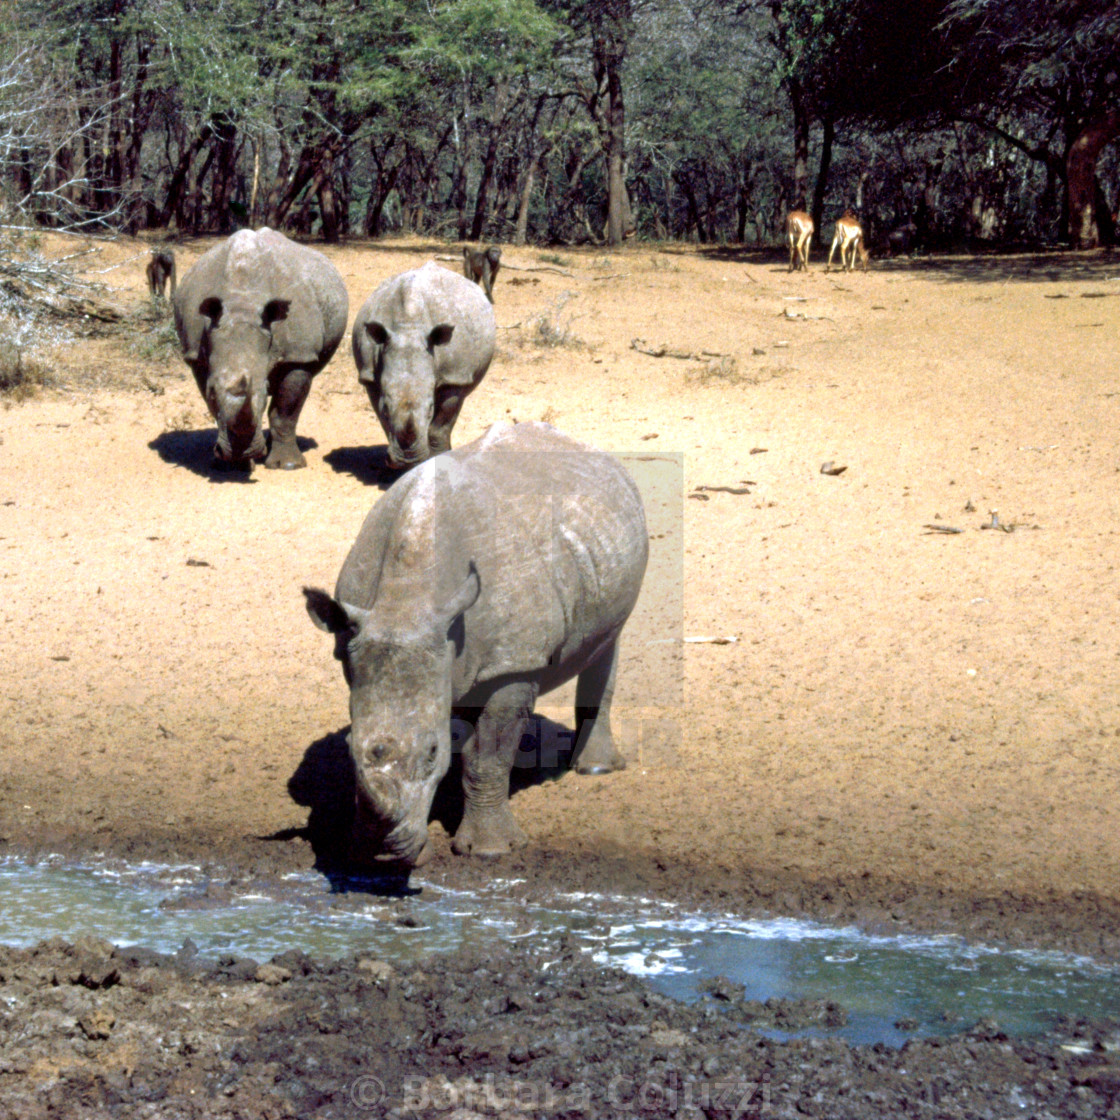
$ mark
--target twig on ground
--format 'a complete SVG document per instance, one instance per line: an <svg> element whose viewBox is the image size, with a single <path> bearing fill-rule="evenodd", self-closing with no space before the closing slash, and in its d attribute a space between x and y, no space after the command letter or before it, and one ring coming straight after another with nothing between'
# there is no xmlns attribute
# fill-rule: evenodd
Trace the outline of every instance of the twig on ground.
<svg viewBox="0 0 1120 1120"><path fill-rule="evenodd" d="M724 492L736 495L746 495L750 493L749 487L758 484L752 480L742 480L744 485L740 487L736 487L723 485L699 485L694 488L694 492Z"/></svg>
<svg viewBox="0 0 1120 1120"><path fill-rule="evenodd" d="M706 361L723 358L732 356L722 353L703 350L697 351L671 350L664 344L659 346L654 345L643 339L636 338L631 340L631 348L639 352L655 357L668 357L683 360Z"/></svg>

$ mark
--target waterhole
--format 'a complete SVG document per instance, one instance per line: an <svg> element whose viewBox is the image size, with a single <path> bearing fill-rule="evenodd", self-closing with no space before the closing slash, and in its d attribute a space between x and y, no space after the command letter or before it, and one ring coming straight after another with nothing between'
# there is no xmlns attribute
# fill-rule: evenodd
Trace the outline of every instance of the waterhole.
<svg viewBox="0 0 1120 1120"><path fill-rule="evenodd" d="M72 939L93 933L118 945L134 944L173 954L190 938L203 956L238 955L262 960L294 948L320 958L365 955L403 966L445 952L524 940L540 950L564 942L590 955L595 962L643 976L655 988L680 1000L713 999L731 1015L751 1017L765 1000L817 1001L839 1005L845 1012L803 1031L768 1029L770 1034L833 1034L851 1042L901 1044L907 1037L956 1033L987 1019L1011 1036L1046 1032L1062 1015L1100 1021L1120 1007L1120 971L1068 954L1031 950L1002 950L949 936L877 936L800 920L692 913L665 901L561 892L535 903L516 896L516 881L497 881L480 892L453 891L413 878L414 893L399 898L370 891L371 883L355 880L333 885L315 874L293 874L279 880L245 882L209 875L196 866L77 864L57 858L30 862L10 857L0 862L0 943L25 947L52 935Z"/></svg>

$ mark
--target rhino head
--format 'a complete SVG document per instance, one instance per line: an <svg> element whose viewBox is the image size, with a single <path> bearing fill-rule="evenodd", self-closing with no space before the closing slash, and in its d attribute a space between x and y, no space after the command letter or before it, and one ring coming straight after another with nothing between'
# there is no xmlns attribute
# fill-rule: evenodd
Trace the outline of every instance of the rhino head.
<svg viewBox="0 0 1120 1120"><path fill-rule="evenodd" d="M386 625L377 607L367 611L334 599L319 589L303 588L308 612L316 627L336 635L336 650L350 688L350 753L356 780L356 807L353 840L355 855L406 867L417 866L427 844L429 815L436 788L451 764L452 663L455 649L453 627L478 597L481 584L473 564L466 580L449 599L404 626Z"/></svg>
<svg viewBox="0 0 1120 1120"><path fill-rule="evenodd" d="M228 304L215 295L201 301L198 311L207 323L201 337L196 368L205 371L205 381L200 388L219 429L214 456L225 463L264 459L267 451L263 427L269 388L268 378L276 359L273 344L273 325L287 318L291 301L273 298L259 307Z"/></svg>
<svg viewBox="0 0 1120 1120"><path fill-rule="evenodd" d="M431 453L430 429L435 412L437 383L436 364L436 348L450 342L455 328L449 324L439 324L426 333L405 328L390 331L381 322L371 321L364 325L374 348L374 358L368 376L360 375L387 439L390 467L406 469L428 459Z"/></svg>

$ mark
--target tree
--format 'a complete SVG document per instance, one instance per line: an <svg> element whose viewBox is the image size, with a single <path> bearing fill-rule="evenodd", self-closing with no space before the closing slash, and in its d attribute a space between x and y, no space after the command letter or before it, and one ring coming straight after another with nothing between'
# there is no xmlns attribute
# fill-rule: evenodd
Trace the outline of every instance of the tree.
<svg viewBox="0 0 1120 1120"><path fill-rule="evenodd" d="M1046 168L1048 182L1063 186L1060 225L1076 248L1099 244L1103 211L1095 170L1103 149L1120 135L1120 10L1112 0L1055 0L1047 5L1021 0L947 0L930 34L894 55L906 69L890 68L863 85L881 106L890 105L891 94L906 93L881 118L889 127L907 120L930 123L960 121L980 127Z"/></svg>
<svg viewBox="0 0 1120 1120"><path fill-rule="evenodd" d="M790 102L793 118L794 147L792 208L808 209L808 155L810 132L815 120L822 125L821 157L811 207L818 242L821 238L824 202L838 121L856 112L853 96L853 65L861 65L866 56L860 40L863 5L849 0L766 0L773 20L772 38L779 64L779 76Z"/></svg>

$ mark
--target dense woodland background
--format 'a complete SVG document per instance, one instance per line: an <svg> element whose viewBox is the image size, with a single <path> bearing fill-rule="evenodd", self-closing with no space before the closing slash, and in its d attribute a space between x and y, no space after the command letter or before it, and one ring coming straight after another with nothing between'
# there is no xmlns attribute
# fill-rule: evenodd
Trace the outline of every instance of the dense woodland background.
<svg viewBox="0 0 1120 1120"><path fill-rule="evenodd" d="M885 248L890 231L910 224L915 245L933 249L983 244L1113 243L1120 193L1120 6L1112 0L466 0L21 0L7 7L0 35L0 224L10 227L216 232L261 225L334 239L393 231L518 243L620 242L626 236L772 245L790 208L810 209L824 233L847 206L861 215L872 247Z"/></svg>

